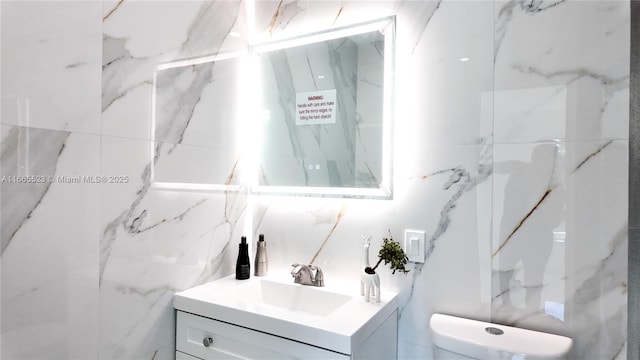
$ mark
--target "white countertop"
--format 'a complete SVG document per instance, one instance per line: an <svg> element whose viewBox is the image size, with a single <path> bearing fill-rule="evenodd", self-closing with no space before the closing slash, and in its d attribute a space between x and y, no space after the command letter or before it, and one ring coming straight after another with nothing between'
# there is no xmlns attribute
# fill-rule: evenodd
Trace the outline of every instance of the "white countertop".
<svg viewBox="0 0 640 360"><path fill-rule="evenodd" d="M359 291L359 282L355 283L351 289L336 288L331 286L313 287L303 290L322 291L351 296L344 304L328 314L318 315L302 311L294 311L262 303L255 299L242 299L244 290L250 283L264 280L299 287L304 285L294 284L292 277L252 277L247 280L237 280L234 275L176 293L174 297L174 307L178 310L222 321L298 341L349 355L386 319L397 309L397 293L381 291L381 303L365 302Z"/></svg>

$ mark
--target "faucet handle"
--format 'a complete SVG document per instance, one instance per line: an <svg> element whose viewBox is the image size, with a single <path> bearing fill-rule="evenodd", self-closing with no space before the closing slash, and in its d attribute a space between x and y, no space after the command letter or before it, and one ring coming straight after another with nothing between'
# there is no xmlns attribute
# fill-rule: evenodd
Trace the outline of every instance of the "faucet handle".
<svg viewBox="0 0 640 360"><path fill-rule="evenodd" d="M300 269L304 266L297 263L293 263L295 264L292 264L293 270L291 271L291 275L293 276L297 276L300 270Z"/></svg>

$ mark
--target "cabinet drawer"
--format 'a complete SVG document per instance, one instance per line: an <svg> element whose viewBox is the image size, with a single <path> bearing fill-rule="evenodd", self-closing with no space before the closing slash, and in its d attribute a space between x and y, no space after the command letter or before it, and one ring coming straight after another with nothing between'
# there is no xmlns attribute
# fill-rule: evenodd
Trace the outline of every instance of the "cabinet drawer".
<svg viewBox="0 0 640 360"><path fill-rule="evenodd" d="M180 311L177 311L176 330L176 350L204 359L336 359L350 359L350 356L253 330ZM210 338L211 343L205 346Z"/></svg>

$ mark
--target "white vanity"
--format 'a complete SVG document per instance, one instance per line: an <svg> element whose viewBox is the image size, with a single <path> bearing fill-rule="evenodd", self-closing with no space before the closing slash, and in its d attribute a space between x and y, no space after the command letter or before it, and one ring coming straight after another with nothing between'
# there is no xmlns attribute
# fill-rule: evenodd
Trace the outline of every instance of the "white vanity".
<svg viewBox="0 0 640 360"><path fill-rule="evenodd" d="M231 276L178 293L173 297L176 311L176 359L395 359L397 355L397 295L382 291L381 303L368 303L360 296L356 283L353 292L330 287L316 287L294 284L291 278L254 277L240 281Z"/></svg>

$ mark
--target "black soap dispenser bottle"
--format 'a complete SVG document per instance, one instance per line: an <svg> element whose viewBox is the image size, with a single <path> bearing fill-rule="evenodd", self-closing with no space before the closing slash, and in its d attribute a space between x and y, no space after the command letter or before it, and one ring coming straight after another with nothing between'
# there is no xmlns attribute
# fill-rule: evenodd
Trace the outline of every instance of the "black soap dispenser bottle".
<svg viewBox="0 0 640 360"><path fill-rule="evenodd" d="M239 245L239 252L236 264L236 279L241 280L249 279L250 275L250 264L248 246L247 241L245 236L241 236L241 242Z"/></svg>

